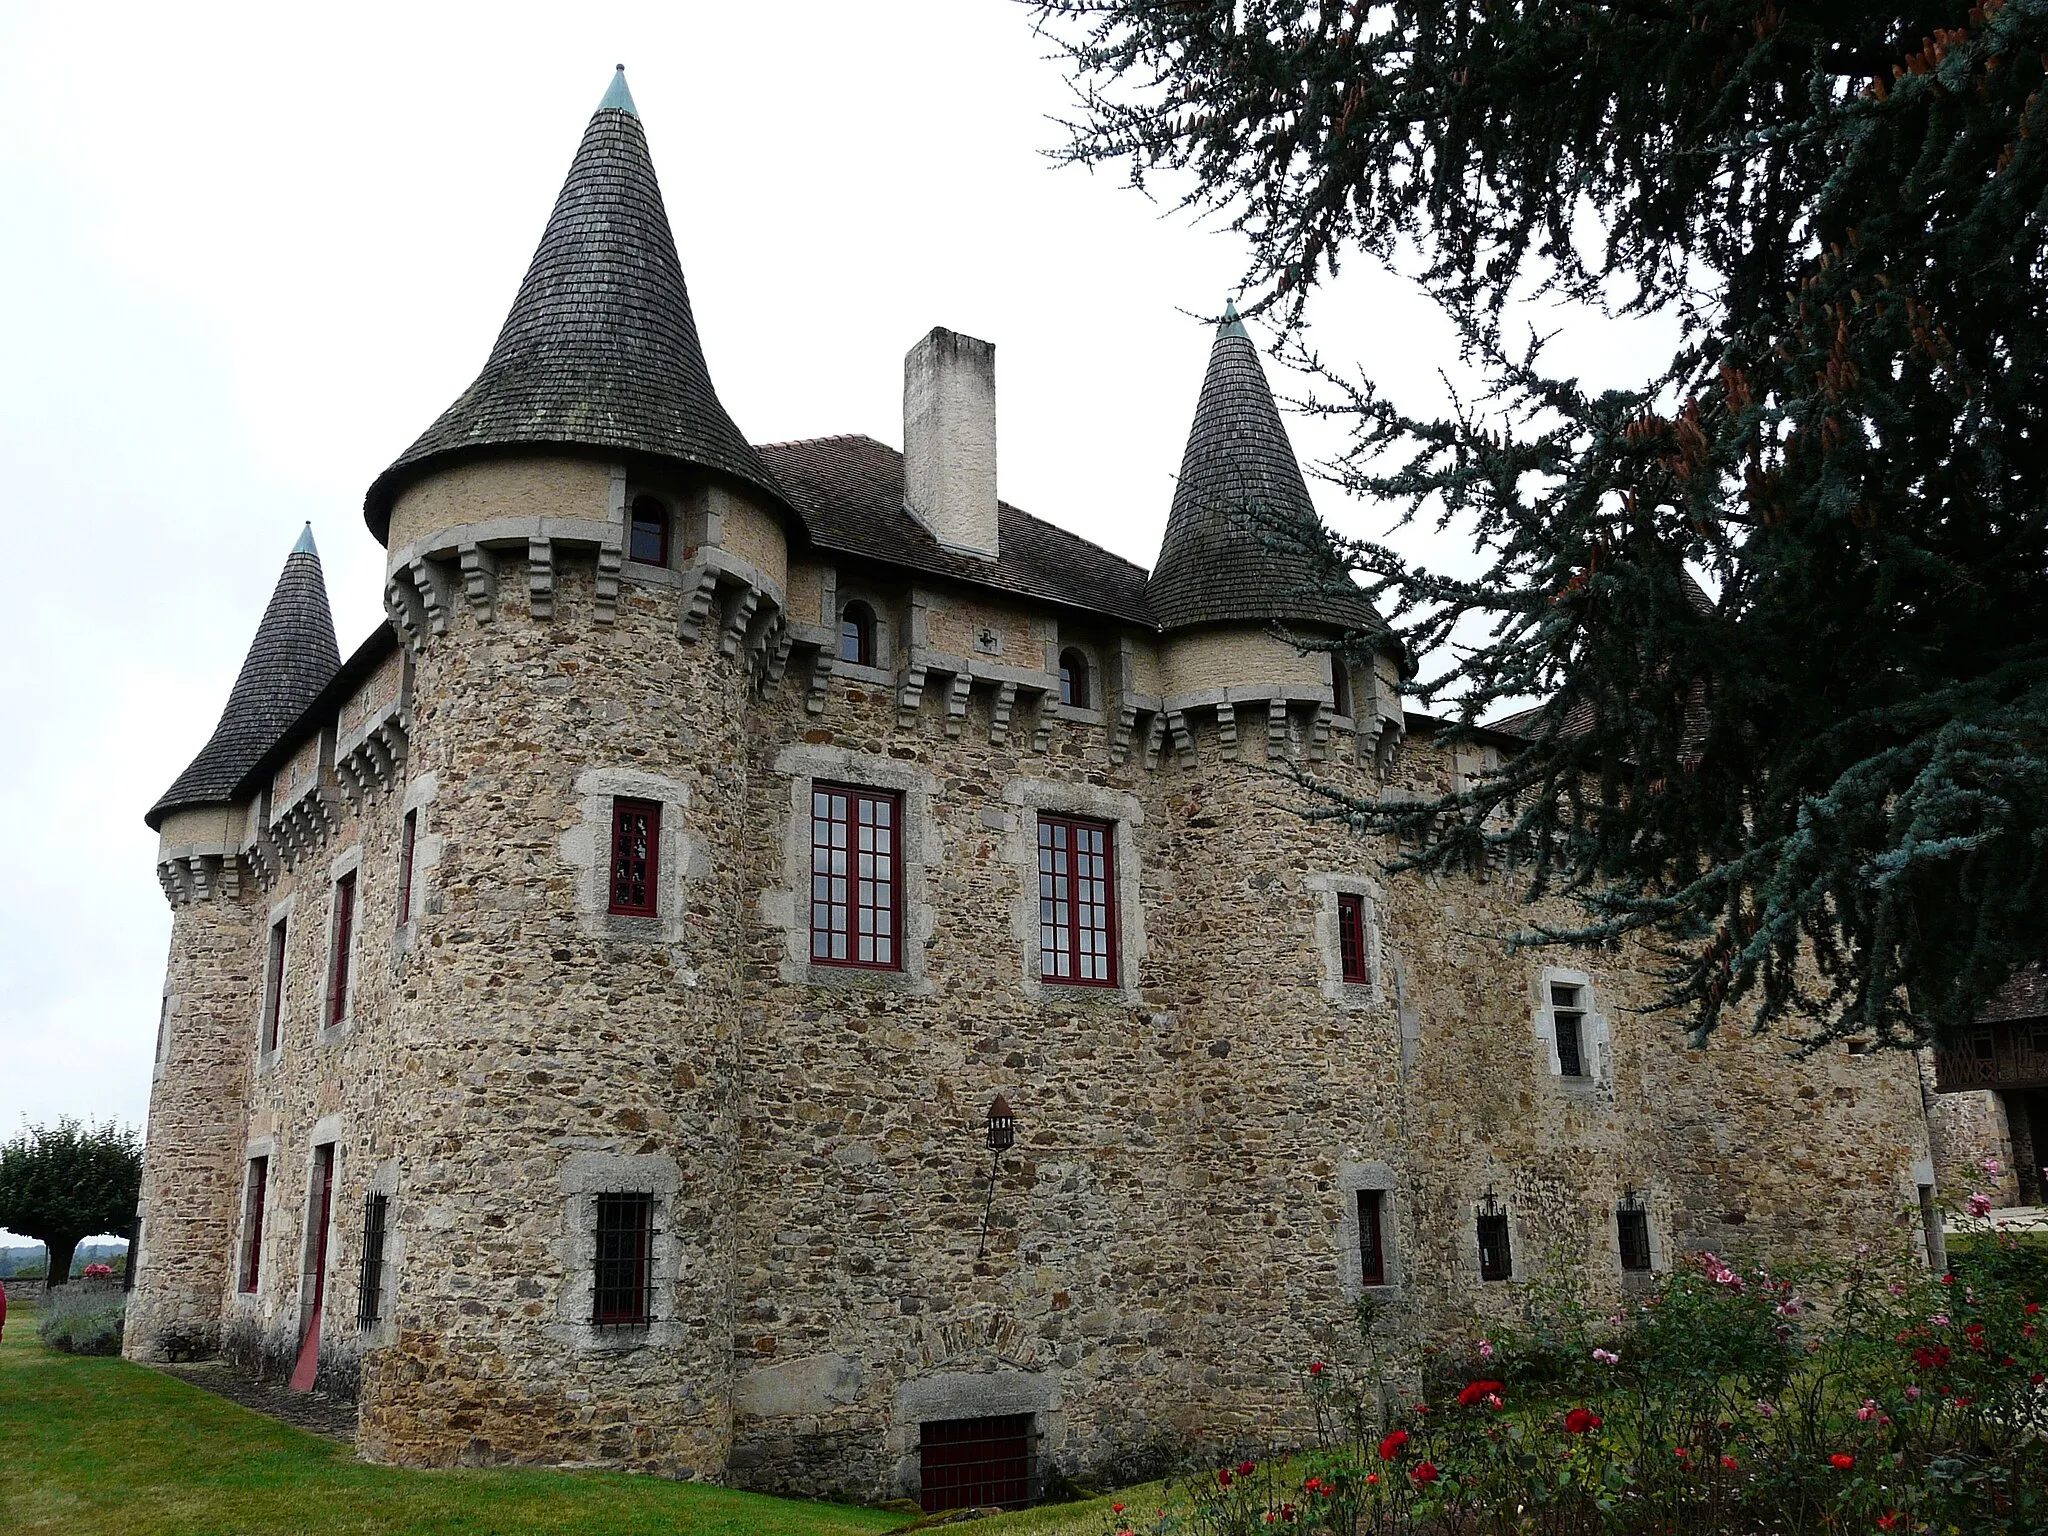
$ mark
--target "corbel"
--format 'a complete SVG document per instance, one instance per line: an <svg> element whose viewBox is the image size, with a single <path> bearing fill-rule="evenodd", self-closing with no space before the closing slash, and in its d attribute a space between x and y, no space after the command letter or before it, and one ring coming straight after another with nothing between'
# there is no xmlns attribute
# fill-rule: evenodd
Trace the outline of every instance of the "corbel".
<svg viewBox="0 0 2048 1536"><path fill-rule="evenodd" d="M1227 699L1216 704L1216 717L1220 747L1226 757L1235 758L1240 756L1235 706Z"/></svg>
<svg viewBox="0 0 2048 1536"><path fill-rule="evenodd" d="M992 745L1002 746L1007 744L1012 714L1018 690L1015 681L1003 681L999 685L991 716L990 739Z"/></svg>
<svg viewBox="0 0 2048 1536"><path fill-rule="evenodd" d="M425 556L416 554L408 561L407 570L418 594L429 632L435 636L445 635L448 627L448 595L442 573L436 564Z"/></svg>
<svg viewBox="0 0 2048 1536"><path fill-rule="evenodd" d="M530 535L528 539L528 580L530 611L536 621L552 620L555 589L555 576L552 539L544 535Z"/></svg>
<svg viewBox="0 0 2048 1536"><path fill-rule="evenodd" d="M960 738L967 714L973 678L971 672L963 670L954 674L949 692L945 731L948 738Z"/></svg>
<svg viewBox="0 0 2048 1536"><path fill-rule="evenodd" d="M491 624L494 619L497 581L495 563L490 551L472 541L458 545L459 564L467 597L477 624Z"/></svg>

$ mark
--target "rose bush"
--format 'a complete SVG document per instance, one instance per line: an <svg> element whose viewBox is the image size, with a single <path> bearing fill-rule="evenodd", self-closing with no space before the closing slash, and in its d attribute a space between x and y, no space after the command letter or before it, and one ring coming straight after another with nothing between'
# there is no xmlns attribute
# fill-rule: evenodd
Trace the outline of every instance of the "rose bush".
<svg viewBox="0 0 2048 1536"><path fill-rule="evenodd" d="M2048 1301L2020 1238L1985 1227L1965 1273L1933 1276L1914 1260L1771 1268L1698 1253L1621 1311L1591 1311L1564 1298L1537 1297L1522 1329L1494 1329L1467 1352L1428 1351L1424 1378L1400 1384L1374 1366L1371 1345L1349 1366L1323 1354L1300 1375L1317 1431L1310 1442L1247 1461L1187 1478L1152 1521L1116 1523L1136 1536L1256 1536L1282 1529L1345 1536L1482 1532L1608 1533L1891 1532L2011 1536L2048 1531Z"/></svg>

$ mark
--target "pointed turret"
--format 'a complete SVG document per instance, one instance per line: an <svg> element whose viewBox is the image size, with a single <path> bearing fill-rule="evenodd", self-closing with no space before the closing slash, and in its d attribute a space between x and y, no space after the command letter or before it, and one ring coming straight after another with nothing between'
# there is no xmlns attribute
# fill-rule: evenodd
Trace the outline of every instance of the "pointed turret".
<svg viewBox="0 0 2048 1536"><path fill-rule="evenodd" d="M1341 574L1319 557L1320 523L1256 350L1232 304L1218 326L1158 559L1147 586L1152 606L1166 630L1204 624L1282 621L1377 629L1384 625L1364 594L1327 589ZM1289 529L1301 530L1300 548L1289 547Z"/></svg>
<svg viewBox="0 0 2048 1536"><path fill-rule="evenodd" d="M386 539L393 501L404 488L444 463L546 448L687 465L741 481L800 526L772 475L726 413L712 385L646 137L620 67L587 128L535 255L485 367L476 380L371 487L365 499L366 522L380 541Z"/></svg>
<svg viewBox="0 0 2048 1536"><path fill-rule="evenodd" d="M308 524L290 552L213 736L144 818L153 830L172 812L190 807L230 803L239 782L305 709L339 669L340 658L320 560Z"/></svg>

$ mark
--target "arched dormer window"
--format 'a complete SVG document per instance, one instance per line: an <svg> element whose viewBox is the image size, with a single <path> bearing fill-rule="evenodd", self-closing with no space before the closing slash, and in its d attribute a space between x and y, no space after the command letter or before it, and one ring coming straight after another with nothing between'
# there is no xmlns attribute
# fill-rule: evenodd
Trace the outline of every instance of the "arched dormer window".
<svg viewBox="0 0 2048 1536"><path fill-rule="evenodd" d="M1080 651L1070 648L1061 653L1059 660L1060 700L1061 704L1081 708L1091 708L1089 661Z"/></svg>
<svg viewBox="0 0 2048 1536"><path fill-rule="evenodd" d="M872 610L865 602L851 601L842 608L840 621L839 660L857 665L870 666L875 665L875 618Z"/></svg>
<svg viewBox="0 0 2048 1536"><path fill-rule="evenodd" d="M1353 714L1349 664L1341 653L1332 650L1329 654L1333 695L1333 713L1338 716L1349 717Z"/></svg>
<svg viewBox="0 0 2048 1536"><path fill-rule="evenodd" d="M628 555L635 562L665 566L669 563L670 513L666 504L657 496L641 495L632 502Z"/></svg>

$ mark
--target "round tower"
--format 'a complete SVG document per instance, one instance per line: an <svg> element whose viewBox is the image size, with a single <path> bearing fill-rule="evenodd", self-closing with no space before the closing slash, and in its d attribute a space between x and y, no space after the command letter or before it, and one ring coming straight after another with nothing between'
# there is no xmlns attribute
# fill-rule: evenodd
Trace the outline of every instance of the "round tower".
<svg viewBox="0 0 2048 1536"><path fill-rule="evenodd" d="M1184 1157L1206 1173L1211 1192L1200 1293L1189 1297L1222 1375L1209 1389L1219 1427L1235 1412L1262 1423L1288 1423L1300 1404L1242 1344L1247 1317L1343 1317L1359 1283L1356 1222L1405 1163L1401 1044L1392 988L1379 963L1377 865L1363 844L1303 818L1276 770L1304 770L1339 790L1372 795L1401 734L1402 651L1371 603L1334 561L1256 350L1232 307L1217 328L1148 596L1159 623L1167 742L1180 767L1160 820L1161 857L1176 873L1182 922L1159 927L1157 967L1175 991L1192 1098L1230 1105L1228 1115L1190 1118ZM1244 1262L1269 1247L1275 1226L1292 1234L1344 1233L1338 1265ZM1260 1127L1257 1158L1243 1155L1243 1125ZM1255 1068L1231 1050L1249 1039L1259 1042ZM1330 1094L1333 1060L1342 1060L1346 1092ZM1340 1359L1345 1339L1326 1341Z"/></svg>
<svg viewBox="0 0 2048 1536"><path fill-rule="evenodd" d="M251 869L252 769L339 670L339 654L321 566L308 524L287 560L213 735L145 818L160 837L157 872L173 911L173 927L160 1008L140 1203L141 1223L131 1249L134 1280L123 1346L130 1358L157 1359L209 1353L219 1340L224 1295L231 1280L221 1259L234 1251L243 1188L246 1084L261 1022L248 1001L258 993L264 894Z"/></svg>
<svg viewBox="0 0 2048 1536"><path fill-rule="evenodd" d="M720 1475L729 1449L735 1081L744 921L740 891L750 691L785 660L786 550L803 525L713 389L645 135L621 70L587 127L527 275L482 373L368 491L365 518L388 549L386 606L414 664L406 802L429 820L442 850L393 1004L408 1057L382 1112L401 1134L393 1217L408 1257L395 1279L392 1328L363 1355L361 1445L370 1455L423 1463L530 1461L620 1464L676 1475Z"/></svg>

